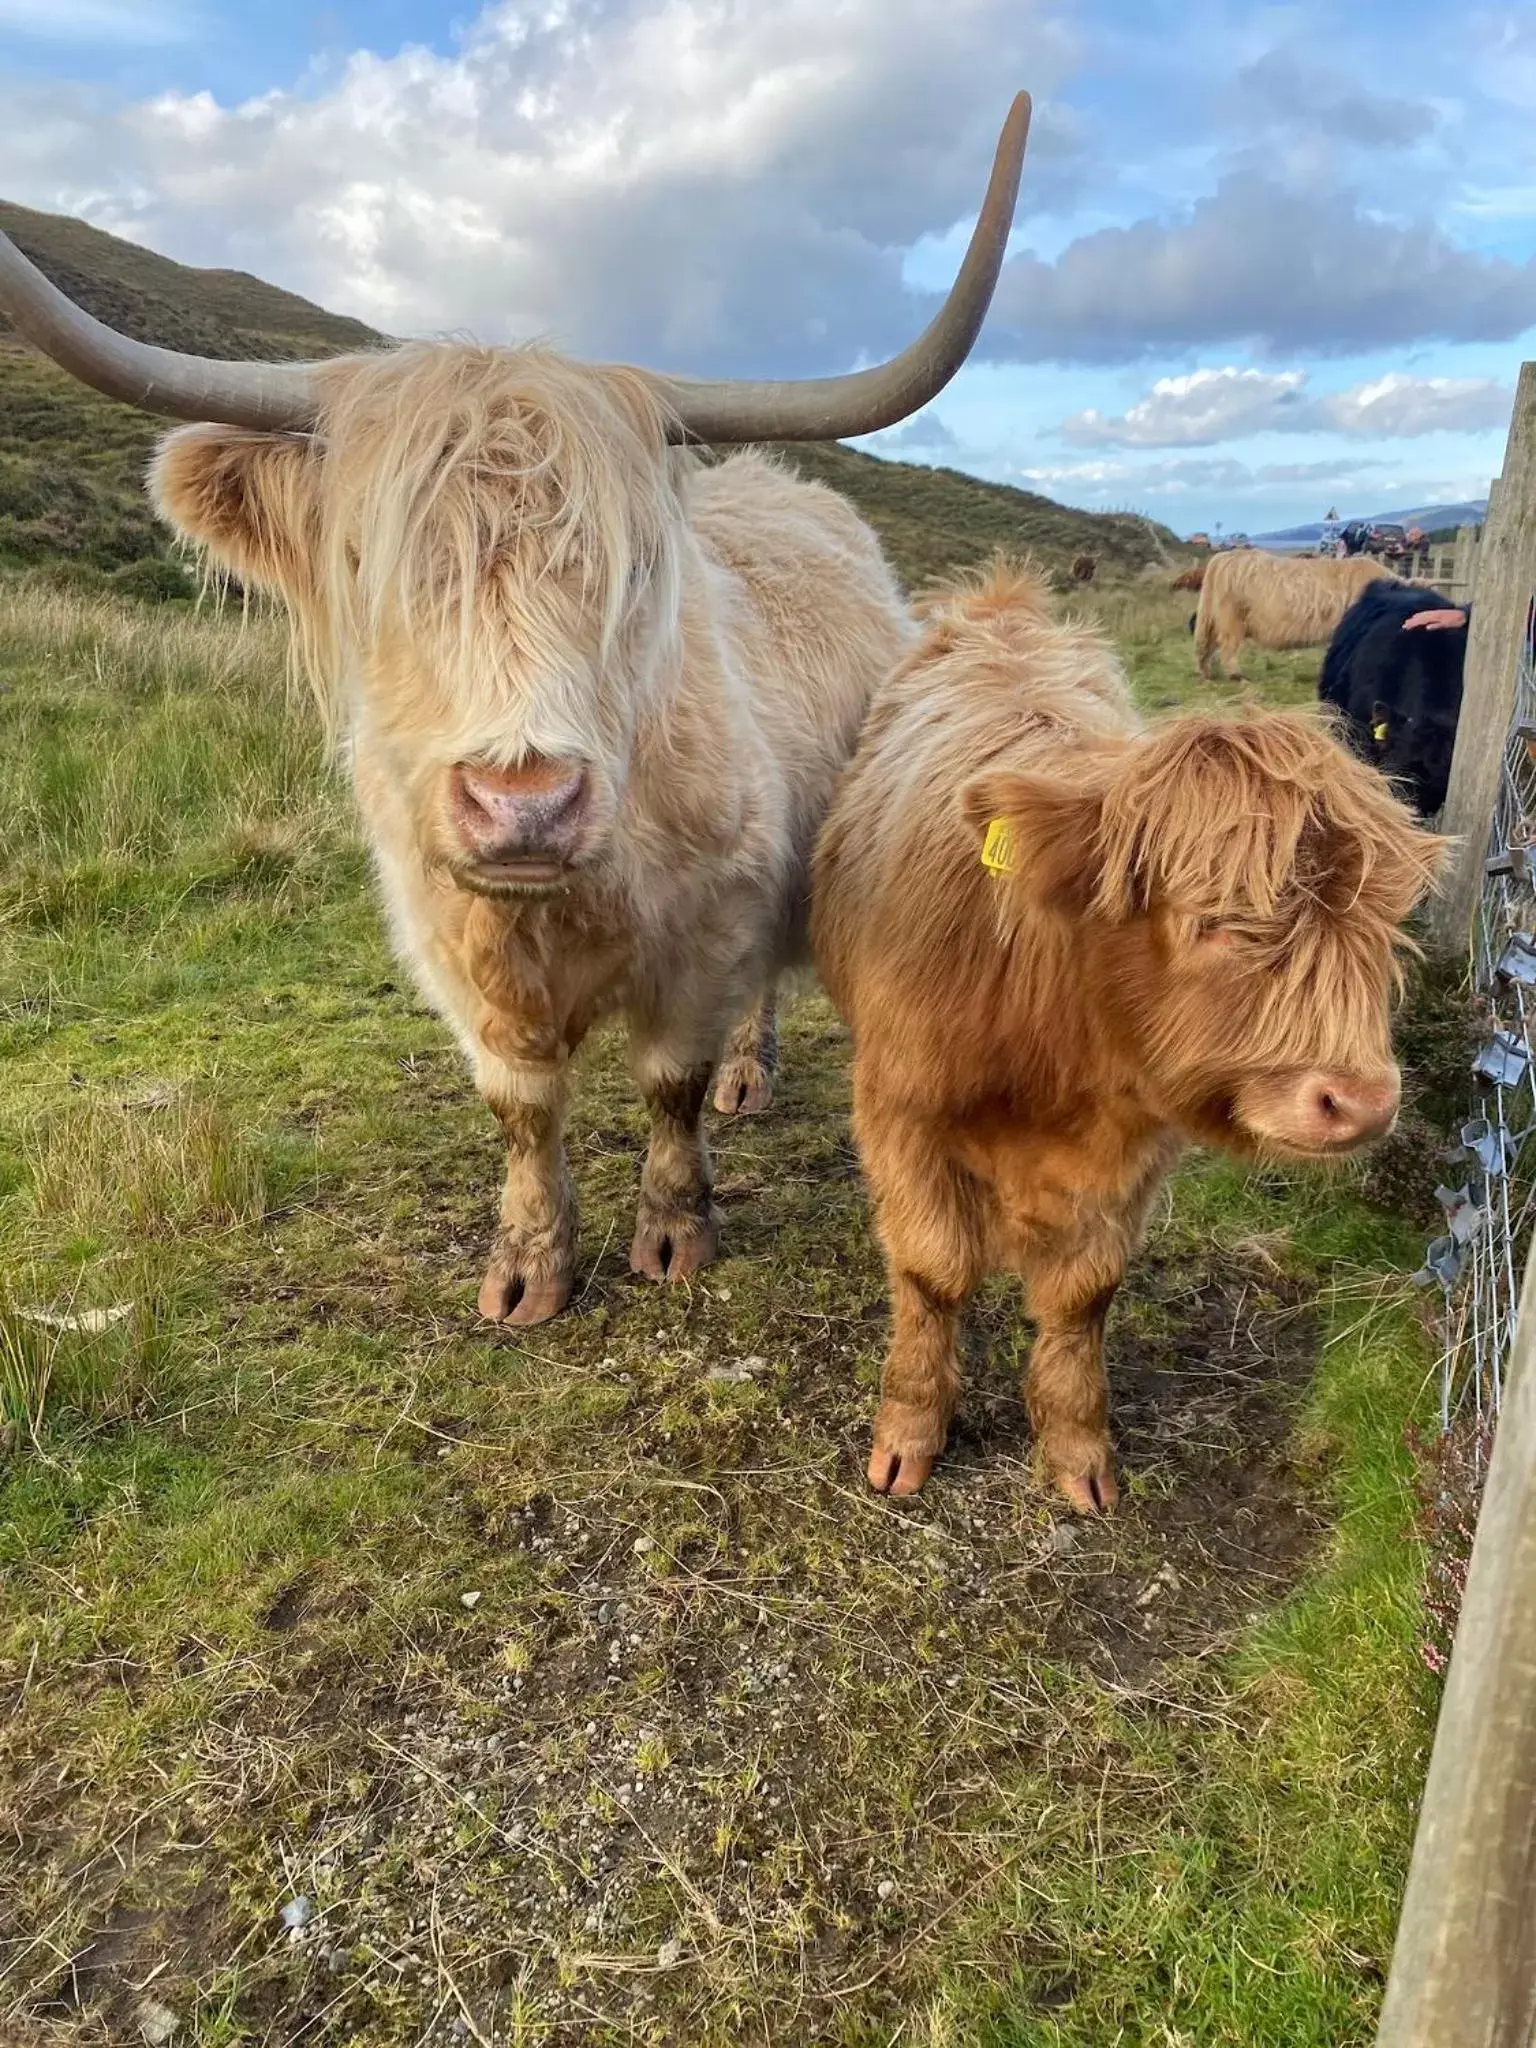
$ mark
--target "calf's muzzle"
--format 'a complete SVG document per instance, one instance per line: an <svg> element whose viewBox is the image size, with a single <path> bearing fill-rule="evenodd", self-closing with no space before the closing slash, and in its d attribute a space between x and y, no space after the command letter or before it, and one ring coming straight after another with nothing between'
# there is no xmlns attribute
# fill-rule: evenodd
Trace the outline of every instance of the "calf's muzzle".
<svg viewBox="0 0 1536 2048"><path fill-rule="evenodd" d="M536 757L510 768L459 762L451 772L450 799L453 826L468 868L496 880L537 883L556 879L580 854L590 797L585 767L567 760Z"/></svg>
<svg viewBox="0 0 1536 2048"><path fill-rule="evenodd" d="M1395 1065L1368 1072L1312 1070L1253 1083L1239 1093L1238 1113L1250 1130L1291 1152L1322 1156L1350 1151L1388 1134L1395 1123L1400 1101L1400 1074Z"/></svg>

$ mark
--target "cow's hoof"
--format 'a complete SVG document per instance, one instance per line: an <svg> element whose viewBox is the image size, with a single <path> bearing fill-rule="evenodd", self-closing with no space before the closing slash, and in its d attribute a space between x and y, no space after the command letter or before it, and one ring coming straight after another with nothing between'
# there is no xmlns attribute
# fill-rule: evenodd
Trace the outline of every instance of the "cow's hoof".
<svg viewBox="0 0 1536 2048"><path fill-rule="evenodd" d="M1110 1512L1119 1501L1119 1489L1114 1475L1112 1459L1107 1455L1088 1471L1069 1472L1058 1469L1055 1474L1055 1482L1058 1489L1076 1513L1086 1516Z"/></svg>
<svg viewBox="0 0 1536 2048"><path fill-rule="evenodd" d="M898 1403L885 1402L876 1417L873 1446L867 1468L868 1483L876 1492L898 1498L918 1493L930 1476L947 1439L947 1427L941 1417Z"/></svg>
<svg viewBox="0 0 1536 2048"><path fill-rule="evenodd" d="M520 1271L514 1264L494 1257L480 1286L477 1305L480 1315L489 1321L525 1327L546 1321L560 1313L568 1303L574 1284L574 1271L566 1270L536 1276Z"/></svg>
<svg viewBox="0 0 1536 2048"><path fill-rule="evenodd" d="M774 1088L772 1071L759 1060L749 1057L727 1060L718 1072L713 1100L715 1109L722 1114L735 1115L758 1114L768 1109L773 1102Z"/></svg>
<svg viewBox="0 0 1536 2048"><path fill-rule="evenodd" d="M671 1218L647 1218L640 1223L631 1246L630 1263L632 1272L657 1281L674 1282L688 1279L713 1261L718 1253L719 1229L716 1220L687 1215Z"/></svg>

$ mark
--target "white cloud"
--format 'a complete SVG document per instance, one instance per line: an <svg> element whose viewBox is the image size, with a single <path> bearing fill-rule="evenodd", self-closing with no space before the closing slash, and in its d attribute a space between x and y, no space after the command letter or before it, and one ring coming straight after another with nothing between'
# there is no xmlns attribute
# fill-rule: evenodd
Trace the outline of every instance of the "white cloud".
<svg viewBox="0 0 1536 2048"><path fill-rule="evenodd" d="M1460 248L1433 222L1406 224L1365 208L1346 189L1285 184L1262 171L1231 173L1176 222L1147 218L1080 237L1049 265L1024 252L1006 265L986 343L989 353L1018 359L1114 363L1221 342L1242 342L1267 355L1348 354L1420 341L1509 340L1536 324L1536 259L1517 262Z"/></svg>
<svg viewBox="0 0 1536 2048"><path fill-rule="evenodd" d="M1272 47L1236 72L1228 97L1230 115L1250 144L1260 135L1272 145L1276 136L1321 140L1330 146L1364 150L1404 149L1423 140L1436 130L1441 117L1428 97L1410 99L1353 86L1335 65L1326 68L1285 47Z"/></svg>
<svg viewBox="0 0 1536 2048"><path fill-rule="evenodd" d="M1346 182L1237 171L1180 214L1081 231L1090 179L1096 206L1131 189L1121 143L1089 148L1096 129L1057 94L1091 52L1067 0L784 0L754 9L707 0L504 0L481 13L452 52L355 53L340 69L229 107L207 94L166 93L128 106L64 85L0 79L0 190L28 204L74 211L188 261L247 268L395 333L465 330L492 341L545 333L577 351L717 374L797 374L842 368L902 344L932 309L932 294L902 284L913 246L949 248L977 201L1012 88L1028 83L1039 104L1020 221L1055 260L1023 251L1008 264L980 353L996 360L1115 363L1239 343L1271 356L1356 351L1429 339L1509 338L1536 321L1536 267L1463 250L1435 225L1394 223L1353 196ZM1283 123L1312 90L1307 75L1247 53L1240 91ZM1202 148L1136 170L1136 190L1180 191L1234 159ZM59 0L57 19L172 20L176 1ZM1423 126L1415 101L1355 94L1383 147ZM1341 84L1328 107L1355 104Z"/></svg>
<svg viewBox="0 0 1536 2048"><path fill-rule="evenodd" d="M1024 83L1048 93L1071 59L1071 41L1044 0L786 0L752 10L703 0L560 0L536 13L517 3L487 8L451 56L411 47L388 59L359 52L321 89L270 92L235 108L176 92L120 109L49 107L47 149L38 147L39 93L21 120L20 89L0 85L0 188L31 205L75 208L185 260L244 266L395 333L465 329L493 341L547 334L586 355L615 355L702 372L795 372L837 366L908 340L931 309L927 296L902 287L903 252L924 235L943 235L975 209L1012 91ZM1032 143L1025 187L1064 168L1047 120Z"/></svg>
<svg viewBox="0 0 1536 2048"><path fill-rule="evenodd" d="M1439 431L1480 431L1507 427L1513 403L1513 389L1492 378L1417 377L1391 372L1381 378L1316 400L1319 412L1333 431L1372 437L1411 437Z"/></svg>
<svg viewBox="0 0 1536 2048"><path fill-rule="evenodd" d="M1010 468L1009 479L1046 492L1065 488L1074 498L1088 495L1107 500L1122 500L1128 496L1182 496L1192 492L1241 493L1294 485L1352 487L1361 473L1387 466L1373 458L1351 461L1325 460L1309 463L1251 465L1230 457L1196 457L1137 463L1107 459L1064 464L1020 465Z"/></svg>
<svg viewBox="0 0 1536 2048"><path fill-rule="evenodd" d="M1395 372L1339 392L1308 395L1306 374L1299 370L1268 372L1228 365L1156 380L1148 393L1116 418L1090 408L1066 419L1059 430L1063 439L1074 446L1142 448L1201 446L1263 432L1328 432L1363 438L1413 437L1440 431L1483 431L1506 425L1512 405L1512 390L1493 378L1418 377Z"/></svg>
<svg viewBox="0 0 1536 2048"><path fill-rule="evenodd" d="M1068 418L1059 429L1063 439L1077 446L1157 447L1206 445L1271 426L1299 400L1306 376L1299 370L1271 373L1249 368L1224 366L1156 380L1149 392L1118 417L1107 417L1092 407Z"/></svg>

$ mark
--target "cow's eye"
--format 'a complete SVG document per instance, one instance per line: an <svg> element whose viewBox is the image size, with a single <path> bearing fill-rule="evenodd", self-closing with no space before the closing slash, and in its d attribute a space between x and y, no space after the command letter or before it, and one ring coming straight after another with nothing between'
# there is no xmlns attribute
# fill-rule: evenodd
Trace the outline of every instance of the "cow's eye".
<svg viewBox="0 0 1536 2048"><path fill-rule="evenodd" d="M1206 916L1195 919L1195 938L1197 943L1203 946L1227 946L1237 937L1232 927L1218 918Z"/></svg>

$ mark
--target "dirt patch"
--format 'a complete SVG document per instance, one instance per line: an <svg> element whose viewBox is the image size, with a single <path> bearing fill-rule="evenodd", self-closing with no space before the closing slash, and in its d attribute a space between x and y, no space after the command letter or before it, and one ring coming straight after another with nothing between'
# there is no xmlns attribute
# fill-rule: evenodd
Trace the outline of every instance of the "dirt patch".
<svg viewBox="0 0 1536 2048"><path fill-rule="evenodd" d="M989 1289L973 1321L967 1406L939 1478L916 1504L877 1501L860 1479L884 1316L877 1274L843 1276L843 1313L778 1303L744 1350L729 1344L730 1306L700 1291L691 1311L659 1324L657 1298L602 1263L576 1335L583 1398L609 1402L605 1452L533 1484L461 1414L430 1410L408 1453L434 1467L436 1527L461 1563L438 1616L415 1634L406 1672L361 1669L345 1641L345 1559L285 1581L263 1615L273 1646L264 1702L214 1709L203 1746L228 1757L256 1743L302 1774L304 1798L272 1784L189 1816L204 1832L196 1868L215 1878L221 1856L269 1870L266 1926L246 1927L240 2017L258 2040L414 2038L433 2012L490 2030L521 2003L546 2017L548 2041L708 2039L746 1966L792 2003L738 2022L739 2041L822 2040L849 2017L896 2016L919 1985L902 1958L997 1860L1019 1824L1004 1787L1114 1783L1116 1752L1089 1703L1188 1696L1211 1650L1292 1584L1324 1519L1288 1449L1296 1402L1316 1359L1317 1325L1301 1289L1258 1263L1145 1259L1110 1320L1113 1414L1131 1498L1111 1521L1071 1522L1033 1475L1015 1364L1020 1332L1010 1289ZM74 1969L81 2024L130 2025L136 1985L160 1964L207 1983L237 1926L222 1914L196 1969L183 1932L129 1901L155 1889L141 1858L127 1887L96 1871L114 1933ZM296 1931L275 1917L296 1891L316 1909ZM64 2024L56 1983L33 2012ZM1036 2002L1070 1995L1046 1968Z"/></svg>

